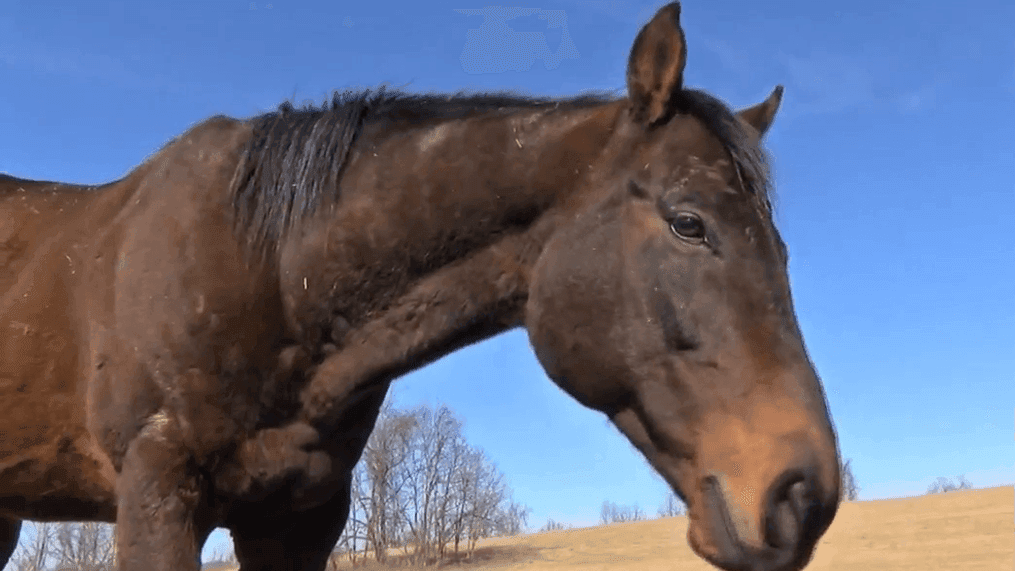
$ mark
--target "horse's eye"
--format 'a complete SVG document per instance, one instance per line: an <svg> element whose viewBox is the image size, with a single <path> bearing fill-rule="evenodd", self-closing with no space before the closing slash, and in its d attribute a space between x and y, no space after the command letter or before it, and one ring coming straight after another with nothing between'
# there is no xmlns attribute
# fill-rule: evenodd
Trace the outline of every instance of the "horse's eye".
<svg viewBox="0 0 1015 571"><path fill-rule="evenodd" d="M679 212L672 220L670 224L671 230L679 237L685 240L699 243L704 241L706 233L704 223L700 217L695 214L688 212Z"/></svg>

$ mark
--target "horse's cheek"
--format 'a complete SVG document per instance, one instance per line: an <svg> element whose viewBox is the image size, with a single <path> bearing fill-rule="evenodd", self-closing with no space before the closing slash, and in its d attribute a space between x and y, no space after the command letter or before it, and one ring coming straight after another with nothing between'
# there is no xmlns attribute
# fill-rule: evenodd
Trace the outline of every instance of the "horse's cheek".
<svg viewBox="0 0 1015 571"><path fill-rule="evenodd" d="M621 269L620 258L611 228L600 228L580 235L563 236L550 243L535 268L526 315L526 323L535 354L551 379L585 406L601 410L616 402L627 385L629 370L622 352L623 344L618 338L623 330L621 321L623 306L619 284Z"/></svg>

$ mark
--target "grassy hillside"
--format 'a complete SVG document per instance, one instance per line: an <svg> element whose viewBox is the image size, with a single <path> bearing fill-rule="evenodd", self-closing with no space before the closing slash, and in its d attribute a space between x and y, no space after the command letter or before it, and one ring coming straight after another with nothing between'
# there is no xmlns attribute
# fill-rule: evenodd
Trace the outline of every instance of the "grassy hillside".
<svg viewBox="0 0 1015 571"><path fill-rule="evenodd" d="M1015 491L1011 486L881 501L844 503L828 533L824 536L807 571L918 571L961 570L1003 571L1015 568ZM687 518L673 518L488 540L481 543L474 559L450 566L467 571L492 569L503 570L564 571L581 569L587 571L713 571L712 567L693 554L686 542ZM381 571L390 567L367 564L356 569ZM339 569L352 569L346 561Z"/></svg>

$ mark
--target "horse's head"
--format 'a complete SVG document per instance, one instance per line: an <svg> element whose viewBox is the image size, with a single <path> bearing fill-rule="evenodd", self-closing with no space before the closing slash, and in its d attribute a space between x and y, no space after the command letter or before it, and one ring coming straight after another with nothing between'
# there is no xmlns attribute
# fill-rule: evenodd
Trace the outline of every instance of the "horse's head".
<svg viewBox="0 0 1015 571"><path fill-rule="evenodd" d="M837 446L820 381L807 355L791 301L785 248L773 223L767 193L767 178L759 141L775 115L782 94L779 89L765 102L734 115L708 95L682 89L685 48L677 3L664 7L638 35L630 55L628 75L629 105L617 121L612 138L598 162L590 165L580 196L559 216L563 220L534 267L526 318L531 341L542 364L554 381L583 404L606 413L688 504L690 512L689 542L700 555L722 568L733 570L789 570L803 567L838 507L840 480Z"/></svg>

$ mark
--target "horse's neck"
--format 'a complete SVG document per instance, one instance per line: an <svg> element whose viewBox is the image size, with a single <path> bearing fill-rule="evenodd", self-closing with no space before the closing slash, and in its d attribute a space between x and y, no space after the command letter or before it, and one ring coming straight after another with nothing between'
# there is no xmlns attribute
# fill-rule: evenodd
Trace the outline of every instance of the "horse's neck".
<svg viewBox="0 0 1015 571"><path fill-rule="evenodd" d="M479 313L510 307L496 299L516 297L525 279L504 276L497 264L520 273L549 233L543 214L568 200L611 134L618 106L613 103L581 109L521 111L513 114L462 119L396 133L378 126L365 128L344 173L336 202L321 211L310 225L280 249L281 286L292 324L299 330L308 326L329 328L337 315L354 330L429 288L454 288L470 299L493 297L472 308ZM513 285L490 293L491 281ZM309 330L310 340L318 335Z"/></svg>
<svg viewBox="0 0 1015 571"><path fill-rule="evenodd" d="M339 198L299 240L290 240L280 251L281 292L290 321L304 340L323 339L326 356L302 394L304 419L319 428L331 425L360 394L462 347L522 324L531 270L559 221L567 218L566 206L611 136L621 104L615 103L557 113L544 111L449 122L412 132L389 135L366 131L343 177Z"/></svg>

